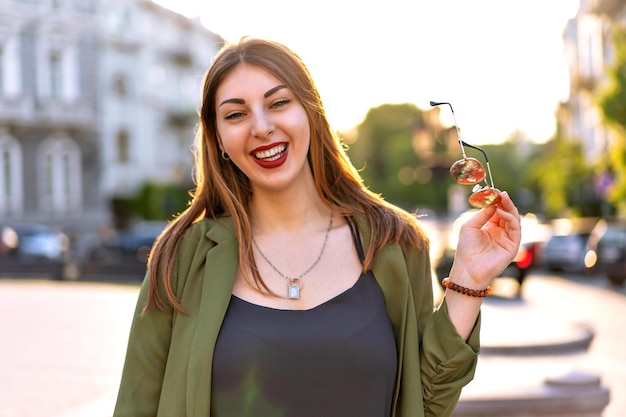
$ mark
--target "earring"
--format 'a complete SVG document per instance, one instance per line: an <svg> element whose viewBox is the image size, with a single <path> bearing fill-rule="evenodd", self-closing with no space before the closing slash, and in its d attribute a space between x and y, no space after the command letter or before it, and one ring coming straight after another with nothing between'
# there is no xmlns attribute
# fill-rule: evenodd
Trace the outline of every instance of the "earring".
<svg viewBox="0 0 626 417"><path fill-rule="evenodd" d="M221 150L221 155L223 159L227 161L231 159L230 158L228 154L223 150Z"/></svg>

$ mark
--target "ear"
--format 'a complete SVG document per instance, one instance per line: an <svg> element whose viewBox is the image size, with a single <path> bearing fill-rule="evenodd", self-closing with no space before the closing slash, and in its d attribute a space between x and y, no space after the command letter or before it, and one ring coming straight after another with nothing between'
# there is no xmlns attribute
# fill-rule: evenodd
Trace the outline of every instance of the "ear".
<svg viewBox="0 0 626 417"><path fill-rule="evenodd" d="M217 133L216 132L215 137L218 143L219 150L222 152L224 152L224 147L221 139Z"/></svg>

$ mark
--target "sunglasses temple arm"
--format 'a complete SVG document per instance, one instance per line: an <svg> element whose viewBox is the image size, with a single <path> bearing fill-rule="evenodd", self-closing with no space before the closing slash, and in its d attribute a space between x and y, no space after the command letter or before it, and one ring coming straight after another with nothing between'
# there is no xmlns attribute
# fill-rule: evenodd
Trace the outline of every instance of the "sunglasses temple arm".
<svg viewBox="0 0 626 417"><path fill-rule="evenodd" d="M490 184L486 184L494 189L495 187L493 180L489 162L486 152L481 148L467 143L463 141L461 141L462 146L466 146L473 149L480 151L483 155L484 156L489 177Z"/></svg>
<svg viewBox="0 0 626 417"><path fill-rule="evenodd" d="M462 152L463 158L466 158L466 155L464 147L465 142L462 140L459 127L458 126L455 115L452 105L448 102L437 102L431 101L430 104L432 106L447 105L450 107L454 123L457 133L458 141L460 145Z"/></svg>
<svg viewBox="0 0 626 417"><path fill-rule="evenodd" d="M457 123L454 111L453 110L451 104L447 103L450 106L452 114L453 119L457 133L458 140L461 147L463 158L466 158L466 155L464 147L464 142L461 137L460 130Z"/></svg>

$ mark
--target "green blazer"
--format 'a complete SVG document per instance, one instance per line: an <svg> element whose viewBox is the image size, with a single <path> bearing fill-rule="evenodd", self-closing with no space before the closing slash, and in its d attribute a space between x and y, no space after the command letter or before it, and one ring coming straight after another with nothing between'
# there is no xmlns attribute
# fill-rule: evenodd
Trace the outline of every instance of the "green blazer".
<svg viewBox="0 0 626 417"><path fill-rule="evenodd" d="M140 291L136 312L133 319L114 417L210 417L210 409L213 350L231 295L238 262L238 245L231 218L204 219L190 227L181 243L175 262L172 280L175 291L188 314L153 310L140 319L139 313L146 300L148 283L145 279ZM444 417L452 415L462 389L474 376L479 345L479 320L467 343L459 336L448 317L444 300L439 308L433 309L432 275L427 247L402 249L399 245L389 245L377 254L373 267L373 272L384 294L388 312L394 331L398 354L398 368L392 412L393 417ZM370 230L365 220L356 219L366 248L369 244Z"/></svg>

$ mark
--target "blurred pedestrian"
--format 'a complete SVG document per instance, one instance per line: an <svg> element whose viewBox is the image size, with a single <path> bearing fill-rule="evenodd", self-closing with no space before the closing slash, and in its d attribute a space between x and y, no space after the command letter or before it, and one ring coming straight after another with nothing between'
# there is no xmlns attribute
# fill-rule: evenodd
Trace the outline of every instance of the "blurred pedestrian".
<svg viewBox="0 0 626 417"><path fill-rule="evenodd" d="M490 294L489 283L511 262L520 242L519 212L504 191L498 204L481 209L460 231L460 242L442 303L435 309L427 239L414 216L369 191L345 155L341 142L329 125L317 88L301 59L284 45L261 39L248 37L222 48L205 75L196 148L196 187L190 207L172 221L153 247L133 323L114 417L371 416L450 416L464 387L473 377L479 345L479 313L482 299Z"/></svg>

